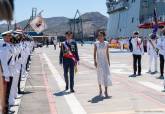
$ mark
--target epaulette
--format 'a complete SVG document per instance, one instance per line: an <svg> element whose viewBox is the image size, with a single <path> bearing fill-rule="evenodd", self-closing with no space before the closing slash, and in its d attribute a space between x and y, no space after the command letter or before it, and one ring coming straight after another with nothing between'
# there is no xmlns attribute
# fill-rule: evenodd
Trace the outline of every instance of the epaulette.
<svg viewBox="0 0 165 114"><path fill-rule="evenodd" d="M5 44L4 42L3 47L6 47L6 43Z"/></svg>

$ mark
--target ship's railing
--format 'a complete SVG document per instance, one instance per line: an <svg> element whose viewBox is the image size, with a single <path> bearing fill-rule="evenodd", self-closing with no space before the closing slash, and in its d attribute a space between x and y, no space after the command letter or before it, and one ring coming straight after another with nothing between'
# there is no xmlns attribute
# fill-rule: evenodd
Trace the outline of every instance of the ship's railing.
<svg viewBox="0 0 165 114"><path fill-rule="evenodd" d="M148 18L140 20L140 23L144 23L153 22L154 20L155 19L151 16L148 17ZM165 22L165 14L164 16L160 15L162 16L158 16L158 20L162 22Z"/></svg>

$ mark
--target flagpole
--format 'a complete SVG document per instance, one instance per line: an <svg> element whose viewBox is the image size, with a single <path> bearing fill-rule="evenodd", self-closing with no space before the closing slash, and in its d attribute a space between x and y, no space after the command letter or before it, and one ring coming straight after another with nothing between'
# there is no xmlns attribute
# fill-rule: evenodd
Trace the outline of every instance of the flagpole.
<svg viewBox="0 0 165 114"><path fill-rule="evenodd" d="M155 36L157 32L159 27L158 22L156 10L156 7L154 10L154 22L153 29L153 33Z"/></svg>
<svg viewBox="0 0 165 114"><path fill-rule="evenodd" d="M8 27L7 28L9 32L10 28L11 22L9 21L7 23Z"/></svg>

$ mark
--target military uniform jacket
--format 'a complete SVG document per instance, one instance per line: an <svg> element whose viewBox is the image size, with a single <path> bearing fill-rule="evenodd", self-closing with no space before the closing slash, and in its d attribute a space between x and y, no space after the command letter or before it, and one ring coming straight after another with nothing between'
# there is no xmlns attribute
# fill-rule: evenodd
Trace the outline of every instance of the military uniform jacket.
<svg viewBox="0 0 165 114"><path fill-rule="evenodd" d="M67 52L68 54L68 48L67 50L68 47L70 51L74 56L77 62L78 60L79 62L79 57L78 52L77 43L73 40L69 43L66 41L63 42L61 46L60 55L59 59L60 57L60 64L71 61L74 61L70 58L67 58L64 56ZM66 47L67 45L67 48Z"/></svg>
<svg viewBox="0 0 165 114"><path fill-rule="evenodd" d="M12 76L11 71L9 67L9 65L11 62L12 56L12 52L10 46L10 44L6 43L5 42L1 48L0 46L0 59L2 67L3 75L6 81L9 81L9 77L11 77Z"/></svg>
<svg viewBox="0 0 165 114"><path fill-rule="evenodd" d="M17 71L16 70L16 65L15 67L16 63L16 49L14 45L12 44L8 45L10 47L8 47L11 55L10 56L9 60L8 61L9 69L11 73L11 77L14 77Z"/></svg>
<svg viewBox="0 0 165 114"><path fill-rule="evenodd" d="M151 55L156 56L157 54L156 50L154 48L156 48L157 44L157 40L155 39L156 40L151 39L152 44L153 42L154 47L152 45L148 40L147 45L147 51L149 55Z"/></svg>
<svg viewBox="0 0 165 114"><path fill-rule="evenodd" d="M160 36L157 42L157 47L159 50L159 54L164 55L165 55L165 36Z"/></svg>

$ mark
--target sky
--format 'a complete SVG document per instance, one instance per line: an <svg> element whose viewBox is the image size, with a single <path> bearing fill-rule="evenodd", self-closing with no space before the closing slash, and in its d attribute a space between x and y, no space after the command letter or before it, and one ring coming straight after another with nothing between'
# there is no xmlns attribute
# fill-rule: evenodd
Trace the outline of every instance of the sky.
<svg viewBox="0 0 165 114"><path fill-rule="evenodd" d="M14 19L15 20L18 22L19 22L25 19L29 19L31 15L32 9L33 8L37 8L39 13L41 10L45 10L44 11L42 14L43 17L46 18L51 17L64 16L69 18L73 18L75 14L77 9L79 9L80 13L83 14L83 13L97 11L103 14L104 15L108 16L106 12L107 11L105 2L107 1L105 0L15 0L15 4Z"/></svg>

